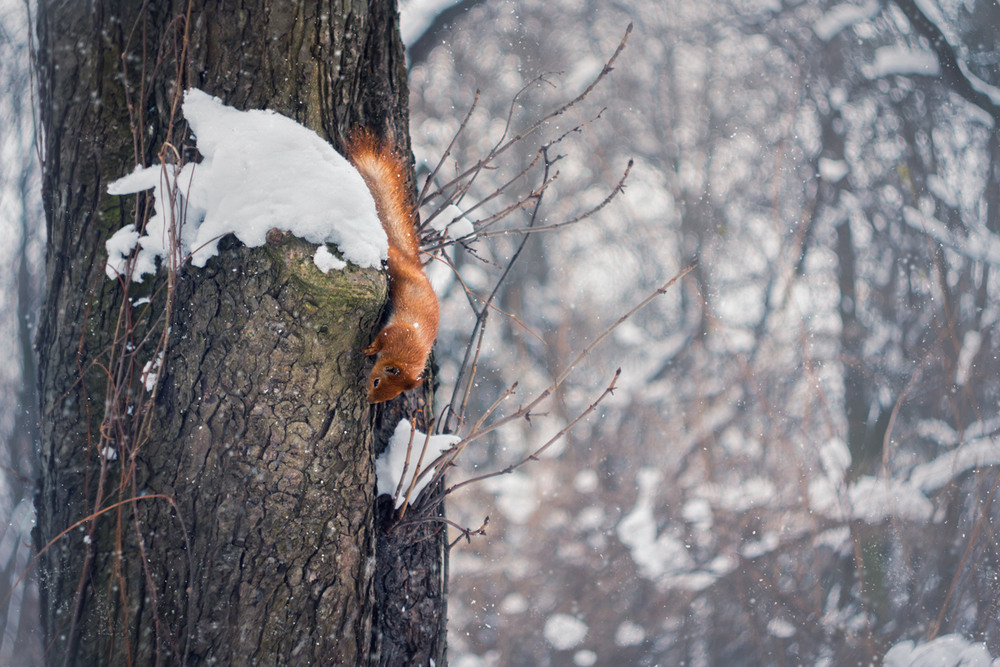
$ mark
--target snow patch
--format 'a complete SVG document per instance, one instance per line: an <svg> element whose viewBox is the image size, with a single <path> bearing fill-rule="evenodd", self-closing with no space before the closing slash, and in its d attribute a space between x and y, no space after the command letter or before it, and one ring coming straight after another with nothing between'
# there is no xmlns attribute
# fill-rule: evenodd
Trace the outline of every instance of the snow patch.
<svg viewBox="0 0 1000 667"><path fill-rule="evenodd" d="M154 359L146 362L141 372L141 379L147 392L152 392L157 382L159 370L162 364L163 358L163 353L161 350Z"/></svg>
<svg viewBox="0 0 1000 667"><path fill-rule="evenodd" d="M693 566L693 562L683 542L679 539L666 533L658 535L656 519L653 515L653 505L656 491L663 477L662 472L653 468L645 467L638 470L637 479L639 488L635 508L617 524L616 533L620 542L628 548L641 576L651 580L658 580L666 576L687 573Z"/></svg>
<svg viewBox="0 0 1000 667"><path fill-rule="evenodd" d="M968 379L970 371L972 367L972 362L980 348L982 340L981 334L977 331L969 331L966 332L963 338L963 344L958 356L955 381L956 385L961 386L965 385Z"/></svg>
<svg viewBox="0 0 1000 667"><path fill-rule="evenodd" d="M851 171L846 161L826 158L819 158L818 165L820 176L826 181L832 183L838 183Z"/></svg>
<svg viewBox="0 0 1000 667"><path fill-rule="evenodd" d="M620 647L626 647L639 645L646 639L646 632L643 627L631 621L626 620L618 626L615 632L614 639L615 644Z"/></svg>
<svg viewBox="0 0 1000 667"><path fill-rule="evenodd" d="M744 512L755 507L767 506L775 501L777 494L777 489L772 481L762 477L744 480L736 484L705 484L699 490L699 495L707 499L713 508L738 513Z"/></svg>
<svg viewBox="0 0 1000 667"><path fill-rule="evenodd" d="M106 247L108 254L108 259L105 270L108 278L115 279L120 275L125 275L128 257L139 241L140 235L135 229L134 224L130 223L115 232L106 242ZM125 177L124 180L130 177Z"/></svg>
<svg viewBox="0 0 1000 667"><path fill-rule="evenodd" d="M573 488L578 492L582 494L587 494L592 493L598 489L599 483L599 479L596 471L589 470L582 470L575 475L573 482Z"/></svg>
<svg viewBox="0 0 1000 667"><path fill-rule="evenodd" d="M547 619L543 631L543 635L547 642L557 650L570 650L579 645L585 639L589 627L582 621L568 614L559 613L551 616Z"/></svg>
<svg viewBox="0 0 1000 667"><path fill-rule="evenodd" d="M916 208L905 206L903 210L903 219L905 223L914 229L922 232L950 249L967 258L996 265L1000 263L1000 237L984 228L977 229L972 227L966 229L967 238L963 238L944 223L932 216L926 215Z"/></svg>
<svg viewBox="0 0 1000 667"><path fill-rule="evenodd" d="M852 457L848 447L844 441L838 438L833 438L825 443L820 450L820 461L828 479L834 482L842 480L852 461Z"/></svg>
<svg viewBox="0 0 1000 667"><path fill-rule="evenodd" d="M195 136L204 161L179 167L170 164L141 168L107 186L109 194L126 195L153 188L154 212L140 237L133 225L126 225L108 240L108 274L111 279L128 272L127 258L138 243L139 249L133 258L132 275L134 281L155 272L156 260L170 259L176 267L189 255L194 266L203 267L210 257L216 256L218 240L231 233L250 248L264 245L268 231L276 227L313 243L335 243L345 258L361 267L376 267L387 257L387 239L377 216L374 200L357 170L316 133L288 118L270 110L239 111L195 88L186 92L182 110Z"/></svg>
<svg viewBox="0 0 1000 667"><path fill-rule="evenodd" d="M876 49L874 63L866 69L866 75L873 79L891 75L915 75L936 76L940 75L940 64L935 52L917 50L896 46L887 46Z"/></svg>
<svg viewBox="0 0 1000 667"><path fill-rule="evenodd" d="M702 529L708 529L712 526L713 520L713 513L710 502L703 498L690 498L683 506L681 512L681 517L687 522L695 525Z"/></svg>
<svg viewBox="0 0 1000 667"><path fill-rule="evenodd" d="M1000 105L1000 88L984 81L972 72L968 67L968 49L956 35L952 25L942 14L935 0L915 0L915 3L926 17L942 31L948 43L958 54L957 62L963 76L976 91L988 97L993 104Z"/></svg>
<svg viewBox="0 0 1000 667"><path fill-rule="evenodd" d="M767 631L769 635L780 638L790 638L795 634L796 630L795 626L788 621L779 617L771 618L767 625Z"/></svg>
<svg viewBox="0 0 1000 667"><path fill-rule="evenodd" d="M487 480L486 485L487 490L497 494L496 507L506 519L516 524L525 524L534 513L538 506L538 499L535 481L528 476L520 473L511 473Z"/></svg>
<svg viewBox="0 0 1000 667"><path fill-rule="evenodd" d="M315 264L323 273L327 273L332 270L340 270L346 267L346 263L331 253L325 243L318 246L313 259Z"/></svg>
<svg viewBox="0 0 1000 667"><path fill-rule="evenodd" d="M440 455L459 442L460 438L454 435L439 435L429 436L413 428L409 421L404 419L399 422L386 449L376 460L375 465L378 495L395 495L396 489L400 488L400 495L395 500L395 508L400 507L406 498L408 489L415 476L419 474ZM432 480L433 474L429 473L416 481L409 502L413 504L422 490ZM404 484L400 487L401 478Z"/></svg>
<svg viewBox="0 0 1000 667"><path fill-rule="evenodd" d="M519 614L527 611L529 604L528 598L519 593L515 592L506 595L500 604L500 611L505 614Z"/></svg>
<svg viewBox="0 0 1000 667"><path fill-rule="evenodd" d="M926 493L935 492L966 472L975 468L1000 465L1000 438L992 438L988 437L970 442L927 463L916 466L910 474L910 484Z"/></svg>
<svg viewBox="0 0 1000 667"><path fill-rule="evenodd" d="M870 18L880 10L880 3L876 0L870 0L864 4L858 5L845 3L833 7L816 21L813 26L813 31L821 41L828 41L847 28Z"/></svg>
<svg viewBox="0 0 1000 667"><path fill-rule="evenodd" d="M439 15L454 5L458 4L460 0L410 0L406 2L401 2L399 8L400 33L404 44L408 47L418 40L428 30Z"/></svg>
<svg viewBox="0 0 1000 667"><path fill-rule="evenodd" d="M912 640L903 641L893 646L885 655L883 661L883 667L1000 667L1000 660L992 657L983 642L973 642L958 634L948 634L918 645Z"/></svg>
<svg viewBox="0 0 1000 667"><path fill-rule="evenodd" d="M839 521L860 520L873 525L892 518L905 521L930 522L933 512L933 505L917 483L903 481L866 476L845 488L826 478L814 478L809 486L809 502L814 511Z"/></svg>
<svg viewBox="0 0 1000 667"><path fill-rule="evenodd" d="M430 218L428 223L431 228L442 233L442 235L452 238L457 239L472 235L475 231L474 224L459 207L454 204L450 204L432 218Z"/></svg>

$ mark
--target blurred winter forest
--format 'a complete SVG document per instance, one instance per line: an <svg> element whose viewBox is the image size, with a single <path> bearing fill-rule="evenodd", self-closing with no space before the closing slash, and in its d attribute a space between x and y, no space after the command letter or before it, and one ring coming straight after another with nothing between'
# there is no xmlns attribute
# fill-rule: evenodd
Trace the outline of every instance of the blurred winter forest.
<svg viewBox="0 0 1000 667"><path fill-rule="evenodd" d="M476 184L480 198L532 160L539 143L586 123L559 147L558 178L544 196L542 224L557 224L601 202L634 158L623 195L576 226L534 235L505 285L480 361L478 393L485 409L513 381L520 396L531 396L622 313L697 257L695 272L625 324L583 364L549 413L464 454L477 471L500 468L530 452L595 399L619 365L624 369L618 387L551 457L454 494L450 518L474 528L489 514L488 534L451 550L450 643L453 665L672 665L871 664L897 643L892 659L903 665L928 652L940 657L1000 655L1000 552L994 496L1000 477L1000 339L1000 149L1000 8L993 0L862 2L525 0L472 3L422 40L411 40L411 132L419 158L440 156L479 89L479 104L451 157L458 166L474 163L503 132L512 99L514 132L585 89L633 21L634 31L612 74L582 103L546 125L543 136ZM519 236L481 240L454 257L468 288L485 293ZM466 293L452 282L437 354L446 387L468 337ZM487 203L498 210L524 191Z"/></svg>
<svg viewBox="0 0 1000 667"><path fill-rule="evenodd" d="M588 87L634 23L623 55L587 97L507 151L496 167L481 172L457 207L480 222L526 200L541 207L445 250L458 273L435 261L433 279L444 298L437 354L444 402L458 378L479 299L492 290L530 225L557 226L603 204L633 160L623 193L580 222L531 235L499 290L480 349L469 413L484 413L516 381L519 389L499 410L510 412L543 389L618 317L696 259L694 271L618 328L577 367L546 412L470 445L449 476L455 481L517 463L588 407L622 367L615 393L535 462L452 493L447 510L455 524L476 528L489 516L486 534L459 541L450 553L449 638L452 665L690 665L871 664L909 665L932 656L942 665L1000 656L1000 544L994 495L1000 480L1000 136L1000 8L994 0L718 0L702 3L679 0L465 0L457 4L408 0L401 5L410 61L411 135L423 178L462 130L435 182L441 184ZM0 226L0 339L13 343L0 347L0 569L0 665L37 650L37 599L31 582L14 586L31 554L34 401L31 329L38 306L44 233L33 153L27 22L20 2L0 3ZM537 197L544 159L518 178L546 143L567 135L545 153L556 179Z"/></svg>

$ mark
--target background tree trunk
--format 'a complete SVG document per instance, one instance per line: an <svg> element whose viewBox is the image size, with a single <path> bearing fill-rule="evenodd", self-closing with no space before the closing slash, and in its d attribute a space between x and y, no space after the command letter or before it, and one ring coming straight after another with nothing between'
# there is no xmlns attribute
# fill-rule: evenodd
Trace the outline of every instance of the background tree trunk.
<svg viewBox="0 0 1000 667"><path fill-rule="evenodd" d="M342 2L141 3L107 0L89 3L40 2L38 27L41 118L45 136L43 194L48 225L47 296L39 328L42 440L36 543L43 548L40 569L49 661L70 664L361 664L379 653L375 609L392 607L375 593L373 423L363 390L368 365L361 352L377 325L387 290L383 273L353 268L323 276L311 263L312 245L276 234L267 247L250 249L229 238L206 268L165 273L128 289L104 276L105 239L145 208L146 199L107 196L106 184L131 171L137 159L150 165L166 140L192 160L191 141L176 109L176 88L198 87L240 109L269 108L294 118L334 142L354 125L390 131L402 150L408 150L405 72L394 2ZM443 618L441 549L413 550L412 571L432 573L439 586L434 612ZM164 337L168 341L155 392L147 394L140 372ZM150 296L152 306L134 307L126 299ZM437 664L443 664L444 640L434 642Z"/></svg>

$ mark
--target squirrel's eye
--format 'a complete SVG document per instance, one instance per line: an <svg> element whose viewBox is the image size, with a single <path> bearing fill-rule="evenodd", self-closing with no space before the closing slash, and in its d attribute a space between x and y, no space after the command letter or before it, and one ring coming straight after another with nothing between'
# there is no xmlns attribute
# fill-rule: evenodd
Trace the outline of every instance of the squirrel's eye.
<svg viewBox="0 0 1000 667"><path fill-rule="evenodd" d="M395 376L399 374L399 369L395 367L389 366L387 366L385 370L390 374Z"/></svg>
<svg viewBox="0 0 1000 667"><path fill-rule="evenodd" d="M379 378L375 378L373 382L373 388L377 388L380 383L380 379Z"/></svg>

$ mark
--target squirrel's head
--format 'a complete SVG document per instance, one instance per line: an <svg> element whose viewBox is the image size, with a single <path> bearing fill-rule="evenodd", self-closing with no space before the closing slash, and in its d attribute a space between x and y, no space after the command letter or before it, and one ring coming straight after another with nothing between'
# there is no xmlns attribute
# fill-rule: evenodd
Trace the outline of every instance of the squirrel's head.
<svg viewBox="0 0 1000 667"><path fill-rule="evenodd" d="M391 361L379 358L376 362L370 374L368 386L368 399L370 403L378 403L390 400L403 392L414 388L420 384L421 380L420 375L415 376Z"/></svg>

